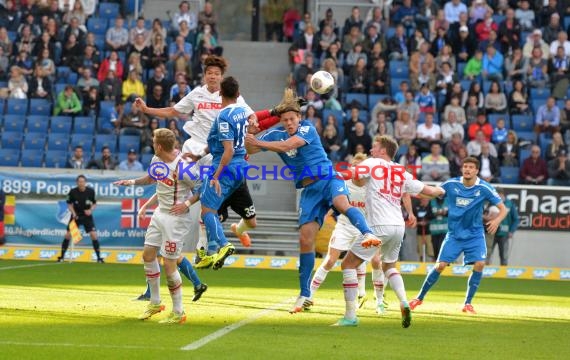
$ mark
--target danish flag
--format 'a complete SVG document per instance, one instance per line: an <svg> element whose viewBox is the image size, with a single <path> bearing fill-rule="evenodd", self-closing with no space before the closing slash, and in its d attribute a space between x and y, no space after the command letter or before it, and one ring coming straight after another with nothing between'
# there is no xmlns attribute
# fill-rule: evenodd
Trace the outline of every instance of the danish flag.
<svg viewBox="0 0 570 360"><path fill-rule="evenodd" d="M147 228L150 222L153 212L156 207L156 205L147 208L145 213L145 217L140 223L137 215L139 210L149 199L123 199L121 206L121 228Z"/></svg>

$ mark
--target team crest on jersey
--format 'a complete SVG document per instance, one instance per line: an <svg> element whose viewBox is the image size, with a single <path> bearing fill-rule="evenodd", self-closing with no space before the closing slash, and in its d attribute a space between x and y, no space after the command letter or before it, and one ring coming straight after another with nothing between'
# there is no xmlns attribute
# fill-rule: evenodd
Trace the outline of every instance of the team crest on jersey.
<svg viewBox="0 0 570 360"><path fill-rule="evenodd" d="M480 195L480 190L476 190L474 194L475 197L479 197Z"/></svg>
<svg viewBox="0 0 570 360"><path fill-rule="evenodd" d="M291 158L297 157L296 156L298 151L297 149L293 149L291 150L286 152L285 154ZM284 141L283 139L280 141Z"/></svg>
<svg viewBox="0 0 570 360"><path fill-rule="evenodd" d="M469 205L473 200L474 199L470 199L458 197L457 199L456 197L456 206L461 207L465 207Z"/></svg>
<svg viewBox="0 0 570 360"><path fill-rule="evenodd" d="M308 126L302 126L299 128L299 132L301 135L305 135L309 133L310 127Z"/></svg>
<svg viewBox="0 0 570 360"><path fill-rule="evenodd" d="M219 129L220 133L228 133L229 131L229 124L224 122L223 123L219 123Z"/></svg>

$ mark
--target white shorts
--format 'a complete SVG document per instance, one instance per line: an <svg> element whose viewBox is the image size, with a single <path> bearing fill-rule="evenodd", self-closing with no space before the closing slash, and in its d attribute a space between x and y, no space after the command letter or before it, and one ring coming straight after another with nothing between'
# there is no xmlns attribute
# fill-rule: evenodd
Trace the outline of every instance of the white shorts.
<svg viewBox="0 0 570 360"><path fill-rule="evenodd" d="M207 147L207 144L197 140L192 137L184 142L182 149L182 153L187 153L189 152L193 154L197 155L203 150ZM208 154L197 162L202 165L210 165L212 162L212 155Z"/></svg>
<svg viewBox="0 0 570 360"><path fill-rule="evenodd" d="M329 243L329 248L333 248L340 251L345 251L350 250L354 242L362 237L362 235L354 226L337 223L331 235Z"/></svg>
<svg viewBox="0 0 570 360"><path fill-rule="evenodd" d="M383 225L379 226L375 226L371 227L372 232L383 242L380 250L382 262L389 263L394 263L398 261L399 254L402 242L405 232L405 227L397 225ZM370 248L365 248L361 246L361 241L356 241L350 249L351 252L364 261L370 261L378 251L378 248L374 247Z"/></svg>
<svg viewBox="0 0 570 360"><path fill-rule="evenodd" d="M181 255L184 244L184 239L188 237L190 232L191 219L188 213L181 216L175 216L161 211L157 209L154 213L146 233L144 245L160 248L160 252L163 257L169 259L178 259Z"/></svg>

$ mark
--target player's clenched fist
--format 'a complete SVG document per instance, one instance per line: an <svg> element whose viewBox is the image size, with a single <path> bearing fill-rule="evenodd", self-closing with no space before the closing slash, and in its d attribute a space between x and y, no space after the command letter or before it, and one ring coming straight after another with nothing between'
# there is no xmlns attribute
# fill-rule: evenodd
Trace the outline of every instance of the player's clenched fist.
<svg viewBox="0 0 570 360"><path fill-rule="evenodd" d="M142 98L136 98L136 99L134 102L134 106L136 107L143 112L145 112L147 108L146 104Z"/></svg>

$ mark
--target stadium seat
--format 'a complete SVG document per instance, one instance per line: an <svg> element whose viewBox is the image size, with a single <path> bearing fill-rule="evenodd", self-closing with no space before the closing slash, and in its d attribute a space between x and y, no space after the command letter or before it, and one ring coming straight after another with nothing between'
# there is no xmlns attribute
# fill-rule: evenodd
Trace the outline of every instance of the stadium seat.
<svg viewBox="0 0 570 360"><path fill-rule="evenodd" d="M26 115L28 108L28 100L26 99L15 99L11 98L13 99L8 99L6 107L6 114L9 115Z"/></svg>
<svg viewBox="0 0 570 360"><path fill-rule="evenodd" d="M407 153L408 149L408 145L402 144L404 145L399 146L398 150L395 156L395 161L399 161L399 158Z"/></svg>
<svg viewBox="0 0 570 360"><path fill-rule="evenodd" d="M391 78L390 83L390 88L391 96L395 96L400 90L400 83L403 81L407 81L409 84L409 79L405 78Z"/></svg>
<svg viewBox="0 0 570 360"><path fill-rule="evenodd" d="M521 148L519 151L519 163L522 167L522 163L531 155L531 151L530 147L526 148Z"/></svg>
<svg viewBox="0 0 570 360"><path fill-rule="evenodd" d="M541 106L545 104L545 100L543 99L536 99L530 98L530 107L535 115L540 107Z"/></svg>
<svg viewBox="0 0 570 360"><path fill-rule="evenodd" d="M126 0L126 4L124 6L124 10L126 13L127 14L134 14L135 8L136 0ZM145 0L140 0L139 3L139 12L142 8L143 10L144 1ZM166 27L164 28L168 29L170 28Z"/></svg>
<svg viewBox="0 0 570 360"><path fill-rule="evenodd" d="M4 118L4 131L22 132L25 127L25 120L26 119L21 116L15 115L5 115Z"/></svg>
<svg viewBox="0 0 570 360"><path fill-rule="evenodd" d="M516 132L523 131L532 131L534 126L534 120L532 116L530 115L513 115L511 118L512 127Z"/></svg>
<svg viewBox="0 0 570 360"><path fill-rule="evenodd" d="M146 154L142 154L140 160L145 170L147 170L148 166L149 166L154 154L148 153Z"/></svg>
<svg viewBox="0 0 570 360"><path fill-rule="evenodd" d="M104 19L115 19L119 14L119 4L115 3L100 3L99 6L99 18Z"/></svg>
<svg viewBox="0 0 570 360"><path fill-rule="evenodd" d="M131 127L125 127L120 130L120 132L119 136L129 135L140 136L142 135L142 130L140 129L135 128Z"/></svg>
<svg viewBox="0 0 570 360"><path fill-rule="evenodd" d="M490 114L487 116L488 122L493 126L491 127L495 128L499 119L504 119L505 121L505 127L509 128L509 116L506 114Z"/></svg>
<svg viewBox="0 0 570 360"><path fill-rule="evenodd" d="M545 87L546 88L530 88L530 98L533 100L539 100L537 99L546 100L551 94L551 93L550 89Z"/></svg>
<svg viewBox="0 0 570 360"><path fill-rule="evenodd" d="M39 150L43 151L45 147L47 132L29 132L25 135L24 142L24 149L29 150Z"/></svg>
<svg viewBox="0 0 570 360"><path fill-rule="evenodd" d="M361 105L360 109L362 110L363 108L367 109L368 107L367 100L367 96L366 94L356 93L347 93L345 102L347 107L350 107L352 102L357 102Z"/></svg>
<svg viewBox="0 0 570 360"><path fill-rule="evenodd" d="M96 118L88 117L77 117L74 120L73 134L88 134L92 135L94 133L96 120L94 119Z"/></svg>
<svg viewBox="0 0 570 360"><path fill-rule="evenodd" d="M108 19L91 17L87 21L87 28L89 32L92 32L97 35L98 34L104 35L106 33L108 26L109 22Z"/></svg>
<svg viewBox="0 0 570 360"><path fill-rule="evenodd" d="M56 69L56 77L58 80L63 78L64 82L66 81L69 75L72 71L71 71L70 67L66 66L58 66Z"/></svg>
<svg viewBox="0 0 570 360"><path fill-rule="evenodd" d="M46 167L55 168L64 168L66 165L67 160L69 155L68 155L67 151L57 150L48 150L45 155L45 165Z"/></svg>
<svg viewBox="0 0 570 360"><path fill-rule="evenodd" d="M120 152L117 156L117 158L119 163L125 160L127 160L128 157L128 153L126 153Z"/></svg>
<svg viewBox="0 0 570 360"><path fill-rule="evenodd" d="M15 149L19 150L21 147L23 140L23 133L20 131L3 131L1 135L1 148L4 149Z"/></svg>
<svg viewBox="0 0 570 360"><path fill-rule="evenodd" d="M60 133L51 133L48 137L48 145L47 149L50 150L55 150L68 151L69 143L69 136L68 134Z"/></svg>
<svg viewBox="0 0 570 360"><path fill-rule="evenodd" d="M372 110L377 103L382 100L390 96L383 94L370 94L369 93L368 98L369 109Z"/></svg>
<svg viewBox="0 0 570 360"><path fill-rule="evenodd" d="M135 149L138 153L140 150L140 136L128 135L124 135L126 136L120 136L119 139L119 145L118 152L121 153L126 153L131 149Z"/></svg>
<svg viewBox="0 0 570 360"><path fill-rule="evenodd" d="M460 81L461 87L464 90L469 90L470 87L473 81L471 80L465 79Z"/></svg>
<svg viewBox="0 0 570 360"><path fill-rule="evenodd" d="M20 151L17 149L0 149L0 163L4 166L18 166L20 154Z"/></svg>
<svg viewBox="0 0 570 360"><path fill-rule="evenodd" d="M99 153L101 152L103 147L109 147L112 153L116 153L117 140L117 136L112 134L107 134L109 135L97 135L95 139L95 153Z"/></svg>
<svg viewBox="0 0 570 360"><path fill-rule="evenodd" d="M390 77L401 78L408 76L409 72L409 68L408 63L407 61L390 61L389 66L389 71Z"/></svg>
<svg viewBox="0 0 570 360"><path fill-rule="evenodd" d="M359 120L367 124L370 122L370 115L368 111L364 110L360 110L359 115Z"/></svg>
<svg viewBox="0 0 570 360"><path fill-rule="evenodd" d="M501 183L506 184L517 184L519 181L519 167L501 167L500 170L501 174L500 179L501 179Z"/></svg>
<svg viewBox="0 0 570 360"><path fill-rule="evenodd" d="M536 134L532 131L516 131L519 141L524 140L529 141L535 144L536 142L537 144Z"/></svg>
<svg viewBox="0 0 570 360"><path fill-rule="evenodd" d="M30 132L42 133L43 131L45 137L48 131L49 127L49 116L48 116L29 115L27 119L27 131Z"/></svg>
<svg viewBox="0 0 570 360"><path fill-rule="evenodd" d="M32 99L30 100L30 104L29 113L32 115L51 115L51 104L48 100L42 99Z"/></svg>
<svg viewBox="0 0 570 360"><path fill-rule="evenodd" d="M4 99L0 99L0 116L4 114L5 112L5 110L6 106L5 101Z"/></svg>
<svg viewBox="0 0 570 360"><path fill-rule="evenodd" d="M67 85L66 83L56 83L55 85L54 83L55 92L55 96L59 95L60 93L64 91L64 90Z"/></svg>
<svg viewBox="0 0 570 360"><path fill-rule="evenodd" d="M50 124L51 133L63 133L69 135L69 134L71 130L73 120L71 117L65 116L53 116L51 119L51 126Z"/></svg>
<svg viewBox="0 0 570 360"><path fill-rule="evenodd" d="M42 167L43 163L43 157L44 153L43 150L39 150L27 149L22 151L21 156L21 166L26 167Z"/></svg>
<svg viewBox="0 0 570 360"><path fill-rule="evenodd" d="M85 157L90 157L92 150L93 140L93 136L89 134L72 134L71 139L71 149L73 149L77 146L81 146L84 150L84 151L88 156Z"/></svg>
<svg viewBox="0 0 570 360"><path fill-rule="evenodd" d="M9 31L7 32L8 38L11 42L15 42L18 37L18 32L16 31Z"/></svg>
<svg viewBox="0 0 570 360"><path fill-rule="evenodd" d="M456 64L458 65L457 66L456 73L459 79L463 79L464 71L465 68L467 63L465 62L460 62Z"/></svg>

